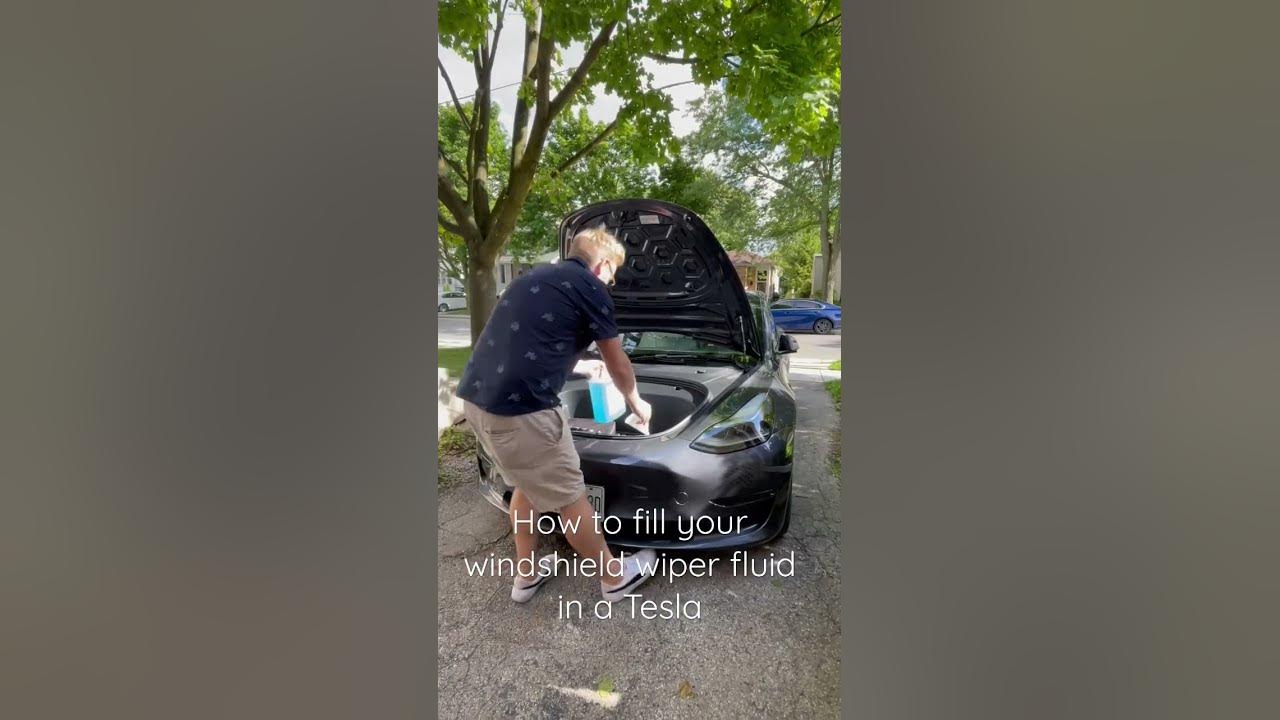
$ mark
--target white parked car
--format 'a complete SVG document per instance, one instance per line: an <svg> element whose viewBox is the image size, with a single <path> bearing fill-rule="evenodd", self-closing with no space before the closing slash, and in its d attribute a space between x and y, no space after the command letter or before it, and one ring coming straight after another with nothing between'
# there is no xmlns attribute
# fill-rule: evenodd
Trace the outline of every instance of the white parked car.
<svg viewBox="0 0 1280 720"><path fill-rule="evenodd" d="M462 292L453 291L438 294L438 311L442 313L450 310L463 309L467 307L466 295Z"/></svg>

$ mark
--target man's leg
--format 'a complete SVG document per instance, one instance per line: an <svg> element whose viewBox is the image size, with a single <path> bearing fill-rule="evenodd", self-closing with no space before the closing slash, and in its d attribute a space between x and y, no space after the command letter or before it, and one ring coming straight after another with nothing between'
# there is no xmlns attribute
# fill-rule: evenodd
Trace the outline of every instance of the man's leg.
<svg viewBox="0 0 1280 720"><path fill-rule="evenodd" d="M522 491L518 488L513 491L509 504L516 552L516 572L523 580L531 580L536 577L536 552L538 541L537 532L529 521L536 522L539 515ZM522 521L519 525L515 522L518 517Z"/></svg>
<svg viewBox="0 0 1280 720"><path fill-rule="evenodd" d="M623 581L621 563L615 562L603 535L596 527L593 517L594 510L584 494L574 502L561 508L559 512L564 522L566 539L581 557L597 558L602 570L601 579L605 586L610 587L616 586ZM576 522L576 531L572 529Z"/></svg>

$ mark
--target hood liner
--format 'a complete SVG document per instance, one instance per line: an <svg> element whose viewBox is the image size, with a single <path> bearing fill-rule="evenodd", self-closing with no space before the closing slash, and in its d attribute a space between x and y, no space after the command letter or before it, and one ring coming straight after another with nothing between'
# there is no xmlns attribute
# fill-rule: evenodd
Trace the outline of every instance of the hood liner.
<svg viewBox="0 0 1280 720"><path fill-rule="evenodd" d="M752 323L750 306L738 276L725 251L706 224L690 210L661 200L628 199L602 202L581 208L568 216L560 226L560 256L566 257L572 237L582 230L603 225L621 241L627 254L623 267L619 268L612 291L619 328L621 332L654 331L680 333L750 352L746 330Z"/></svg>

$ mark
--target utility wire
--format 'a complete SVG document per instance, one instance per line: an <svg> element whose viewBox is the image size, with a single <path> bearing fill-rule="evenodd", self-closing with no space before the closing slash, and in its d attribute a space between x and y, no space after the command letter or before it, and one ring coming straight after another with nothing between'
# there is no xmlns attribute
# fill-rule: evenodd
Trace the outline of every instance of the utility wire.
<svg viewBox="0 0 1280 720"><path fill-rule="evenodd" d="M517 86L523 81L517 81L503 85L488 89L491 92ZM575 70L575 68L565 68L559 71L554 71L551 75L558 75ZM472 98L477 94L473 93L458 97L458 102ZM438 106L452 104L453 100L450 98L438 103Z"/></svg>

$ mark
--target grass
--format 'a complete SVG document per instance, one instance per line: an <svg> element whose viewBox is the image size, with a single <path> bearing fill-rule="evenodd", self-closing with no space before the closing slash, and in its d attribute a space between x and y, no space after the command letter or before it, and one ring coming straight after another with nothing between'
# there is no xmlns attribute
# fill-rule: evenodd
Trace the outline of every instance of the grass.
<svg viewBox="0 0 1280 720"><path fill-rule="evenodd" d="M841 470L841 431L839 421L839 414L841 406L841 397L842 389L840 379L825 381L825 387L833 400L837 414L837 422L831 437L829 461L832 472L839 477Z"/></svg>
<svg viewBox="0 0 1280 720"><path fill-rule="evenodd" d="M476 446L475 437L471 432L452 426L446 428L440 436L439 443L438 456L442 459L447 456L458 455L473 452Z"/></svg>
<svg viewBox="0 0 1280 720"><path fill-rule="evenodd" d="M438 367L445 368L449 373L449 377L455 379L460 377L471 354L472 350L469 346L464 348L438 348L439 352L439 356Z"/></svg>
<svg viewBox="0 0 1280 720"><path fill-rule="evenodd" d="M448 427L440 434L438 448L438 488L443 490L474 480L476 471L475 460L475 450L476 440L472 433L460 427Z"/></svg>
<svg viewBox="0 0 1280 720"><path fill-rule="evenodd" d="M841 360L836 360L829 365L829 370L840 371L841 369Z"/></svg>
<svg viewBox="0 0 1280 720"><path fill-rule="evenodd" d="M841 380L840 379L826 381L825 386L828 392L831 396L835 404L837 412L840 412L841 398Z"/></svg>

